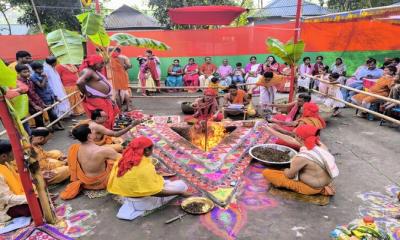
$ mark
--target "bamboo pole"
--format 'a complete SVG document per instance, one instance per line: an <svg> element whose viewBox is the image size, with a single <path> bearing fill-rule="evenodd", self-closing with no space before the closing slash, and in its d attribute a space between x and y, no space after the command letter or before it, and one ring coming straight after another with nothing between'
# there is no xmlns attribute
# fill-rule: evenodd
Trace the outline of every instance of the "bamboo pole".
<svg viewBox="0 0 400 240"><path fill-rule="evenodd" d="M328 81L326 81L320 78L318 78L314 76L308 75L306 73L306 76L320 81L328 84L338 86L345 89L350 90L355 92L364 94L370 96L375 97L379 99L397 104L399 104L400 106L400 101L395 99L390 98L375 94L365 91L360 90L353 88L340 84L333 84Z"/></svg>
<svg viewBox="0 0 400 240"><path fill-rule="evenodd" d="M41 22L40 18L38 14L36 6L34 0L31 0L32 7L34 11L34 13L38 22L39 29L42 34L44 33L44 32Z"/></svg>
<svg viewBox="0 0 400 240"><path fill-rule="evenodd" d="M186 86L184 87L157 87L157 89L206 89L210 87L191 86ZM129 84L129 87L132 89L142 89L142 87L140 86L136 86L136 84ZM256 83L253 83L249 84L237 84L236 86L240 87L241 86L245 86L256 85Z"/></svg>
<svg viewBox="0 0 400 240"><path fill-rule="evenodd" d="M70 96L74 94L79 93L80 92L76 91L68 95L59 101L58 101L50 106L37 113L36 113L21 121L21 123L24 123L37 116L44 113L46 111L57 105L61 102L68 98ZM5 131L0 132L0 136L6 134L6 130L3 130ZM79 104L77 104L68 111L69 112L77 106ZM57 121L57 122L62 119L60 118L59 118L53 122ZM67 116L66 115L63 114L63 117Z"/></svg>
<svg viewBox="0 0 400 240"><path fill-rule="evenodd" d="M369 109L365 108L359 106L348 102L338 98L334 97L328 95L313 89L311 89L312 91L316 93L324 96L334 100L345 104L349 106L371 114L386 120L394 123L398 125L400 125L400 121L396 119L392 118L380 113L373 111Z"/></svg>
<svg viewBox="0 0 400 240"><path fill-rule="evenodd" d="M158 96L130 96L130 98L199 98L203 97L203 95L193 96L182 96L176 95L172 96L168 95L160 95ZM257 97L260 95L256 94L258 95L253 95L253 97ZM223 95L219 95L216 97L223 97Z"/></svg>
<svg viewBox="0 0 400 240"><path fill-rule="evenodd" d="M73 106L66 112L64 113L59 117L48 125L45 127L49 127L48 128L54 125L55 124L67 115L84 100L82 98L80 101Z"/></svg>

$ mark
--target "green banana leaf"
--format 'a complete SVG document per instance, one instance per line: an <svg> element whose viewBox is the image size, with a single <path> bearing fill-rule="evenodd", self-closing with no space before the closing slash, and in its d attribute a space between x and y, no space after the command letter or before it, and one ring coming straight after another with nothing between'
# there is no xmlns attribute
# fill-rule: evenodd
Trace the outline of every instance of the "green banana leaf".
<svg viewBox="0 0 400 240"><path fill-rule="evenodd" d="M4 62L0 59L0 86L3 87L16 87L16 85L17 73L6 66Z"/></svg>
<svg viewBox="0 0 400 240"><path fill-rule="evenodd" d="M29 112L29 108L28 107L29 105L28 98L27 94L23 94L21 95L20 95L11 99L10 101L15 111L15 113L18 119L22 119L27 116Z"/></svg>
<svg viewBox="0 0 400 240"><path fill-rule="evenodd" d="M139 38L127 33L117 33L111 36L111 40L117 42L118 45L125 46L134 46L138 47L151 49L163 51L171 49L170 48L170 47L164 43L153 39L145 38Z"/></svg>
<svg viewBox="0 0 400 240"><path fill-rule="evenodd" d="M103 28L105 27L101 27L99 31L95 34L91 35L88 35L88 37L95 45L103 47L108 47L110 44L110 38L105 29Z"/></svg>
<svg viewBox="0 0 400 240"><path fill-rule="evenodd" d="M266 42L269 51L275 55L279 57L288 64L290 65L294 65L299 61L301 57L304 52L305 44L303 41L299 41L298 43L294 44L294 43L290 41L285 44L284 44L278 40L273 38L269 38Z"/></svg>
<svg viewBox="0 0 400 240"><path fill-rule="evenodd" d="M54 31L47 34L46 39L51 51L55 57L57 57L61 64L79 64L82 62L84 53L82 44L85 40L79 33L63 29L59 29Z"/></svg>
<svg viewBox="0 0 400 240"><path fill-rule="evenodd" d="M19 118L18 114L13 105L8 99L6 99L6 103L10 112L11 116L13 119L14 124L25 140L25 141L29 139L29 136L25 130L21 121L21 118ZM26 97L26 107L28 107L28 102ZM25 94L24 94L20 96L27 95ZM23 99L22 97L21 99Z"/></svg>
<svg viewBox="0 0 400 240"><path fill-rule="evenodd" d="M98 33L103 26L103 18L101 15L91 12L86 12L76 16L81 25L81 30L83 35L94 35Z"/></svg>

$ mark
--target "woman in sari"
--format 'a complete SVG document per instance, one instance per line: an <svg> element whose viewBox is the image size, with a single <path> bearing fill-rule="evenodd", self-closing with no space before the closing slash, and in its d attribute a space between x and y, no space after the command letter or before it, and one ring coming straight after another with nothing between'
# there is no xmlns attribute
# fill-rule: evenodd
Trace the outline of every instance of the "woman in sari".
<svg viewBox="0 0 400 240"><path fill-rule="evenodd" d="M332 63L331 69L331 73L338 73L340 77L338 81L339 81L340 84L345 84L346 78L345 79L347 68L343 61L343 59L339 57L339 59L338 57L333 65Z"/></svg>
<svg viewBox="0 0 400 240"><path fill-rule="evenodd" d="M313 71L312 64L311 66L311 61L310 57L305 57L303 58L303 62L300 66L298 70L299 76L297 82L298 80L298 87L301 88L308 89L310 84L310 78L306 76L309 75L311 75Z"/></svg>
<svg viewBox="0 0 400 240"><path fill-rule="evenodd" d="M183 68L180 66L179 61L178 59L175 59L173 63L173 64L170 65L168 69L168 75L166 81L166 85L170 87L182 87L183 85L182 78L183 80L182 74L183 76ZM176 91L174 90L176 89L172 90L170 91Z"/></svg>
<svg viewBox="0 0 400 240"><path fill-rule="evenodd" d="M45 62L43 66L44 73L45 73L48 79L48 83L50 87L54 93L57 97L57 99L61 101L59 104L54 107L54 111L57 116L59 117L69 111L71 107L69 101L66 99L63 101L60 100L63 99L68 95L66 93L59 74L58 73L55 68L57 64L57 58L53 56L49 56L51 57L46 58Z"/></svg>
<svg viewBox="0 0 400 240"><path fill-rule="evenodd" d="M266 72L273 72L279 74L280 74L280 65L276 60L274 56L268 56L265 63L264 64L260 64L259 69L260 70L258 70L261 75L265 73Z"/></svg>
<svg viewBox="0 0 400 240"><path fill-rule="evenodd" d="M185 86L194 87L200 86L199 85L199 68L197 64L195 62L194 58L189 58L189 63L185 66L184 71L184 78L183 76ZM192 88L188 88L187 92L197 92L197 89Z"/></svg>
<svg viewBox="0 0 400 240"><path fill-rule="evenodd" d="M251 92L255 93L259 92L259 87L256 87L255 83L256 84L258 80L259 71L260 67L260 64L257 63L257 59L255 56L251 56L253 57L250 57L250 62L246 65L245 70L246 75L245 76L245 80L246 84L255 84L253 85L248 86L249 92Z"/></svg>

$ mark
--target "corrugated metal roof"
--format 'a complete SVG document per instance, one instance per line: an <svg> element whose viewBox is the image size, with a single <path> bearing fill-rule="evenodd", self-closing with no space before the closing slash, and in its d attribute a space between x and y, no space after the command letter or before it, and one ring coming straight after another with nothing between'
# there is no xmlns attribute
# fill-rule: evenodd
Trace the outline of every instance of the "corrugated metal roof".
<svg viewBox="0 0 400 240"><path fill-rule="evenodd" d="M105 18L105 24L106 30L130 29L158 29L162 27L155 19L142 13L137 10L130 7L126 5L123 5Z"/></svg>
<svg viewBox="0 0 400 240"><path fill-rule="evenodd" d="M291 17L296 15L297 4L297 0L274 0L262 9L258 11L253 15L248 18L251 19L258 18L277 17ZM316 4L305 1L304 0L302 10L303 10L302 15L305 16L317 16L326 14L331 13L327 9Z"/></svg>
<svg viewBox="0 0 400 240"><path fill-rule="evenodd" d="M395 3L389 6L400 6L400 2L396 2L398 3Z"/></svg>

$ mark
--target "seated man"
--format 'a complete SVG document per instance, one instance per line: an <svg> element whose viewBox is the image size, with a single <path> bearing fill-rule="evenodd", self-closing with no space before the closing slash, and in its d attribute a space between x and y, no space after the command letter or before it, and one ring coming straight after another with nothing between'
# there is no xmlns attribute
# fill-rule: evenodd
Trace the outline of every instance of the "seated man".
<svg viewBox="0 0 400 240"><path fill-rule="evenodd" d="M370 79L379 79L383 74L383 70L376 67L376 60L372 58L371 58L367 60L367 66L365 67L360 67L356 72L354 81L350 81L350 78L346 83L346 85L353 88L360 90L362 90L364 81L365 78ZM355 92L347 89L341 88L343 97L344 100L349 102L351 101L351 97L357 93Z"/></svg>
<svg viewBox="0 0 400 240"><path fill-rule="evenodd" d="M132 128L141 123L141 121L134 121L127 127L119 131L114 131L107 128L104 125L108 118L106 113L101 109L95 109L92 113L91 120L82 121L82 123L87 123L91 130L94 137L94 141L97 145L102 146L107 146L112 148L118 152L122 152L123 148L122 143L123 142L121 138L118 138L128 132Z"/></svg>
<svg viewBox="0 0 400 240"><path fill-rule="evenodd" d="M279 124L279 125L285 122L289 122L294 121L300 118L301 116L303 105L311 101L311 95L307 94L300 94L297 98L297 100L290 103L284 104L269 104L266 106L274 107L282 109L286 109L287 114L278 114L274 115L270 121L271 122Z"/></svg>
<svg viewBox="0 0 400 240"><path fill-rule="evenodd" d="M19 175L16 172L11 163L13 161L12 146L8 140L0 140L0 207L0 226L13 218L25 216L30 216L30 212Z"/></svg>
<svg viewBox="0 0 400 240"><path fill-rule="evenodd" d="M251 96L247 94L244 90L239 89L236 85L233 84L228 87L229 92L224 96L224 103L223 105L225 109L224 110L225 115L230 116L237 116L245 113L249 116L254 116L256 113L253 106L252 105L251 100ZM231 107L232 104L235 105L235 109ZM236 106L240 107L242 104L243 108L236 108Z"/></svg>
<svg viewBox="0 0 400 240"><path fill-rule="evenodd" d="M31 144L36 154L36 157L39 163L41 171L44 177L48 184L56 184L64 181L70 176L69 171L67 164L63 159L64 159L62 152L58 150L45 151L42 146L47 143L51 136L50 131L44 127L40 127L33 130L31 134Z"/></svg>
<svg viewBox="0 0 400 240"><path fill-rule="evenodd" d="M400 73L398 73L395 77L393 86L392 86L388 97L396 100L400 100ZM395 103L389 102L387 102L383 105L384 111L392 111L390 110L396 107L399 107L399 105Z"/></svg>
<svg viewBox="0 0 400 240"><path fill-rule="evenodd" d="M90 129L88 124L83 124L76 127L72 130L72 135L82 143L80 144L72 144L68 153L68 161L71 177L71 182L60 195L61 199L66 200L73 199L79 194L81 189L101 190L106 188L108 180L114 161L120 158L121 155L113 149L109 147L99 146L94 143L94 137Z"/></svg>
<svg viewBox="0 0 400 240"><path fill-rule="evenodd" d="M307 195L313 195L317 194L328 195L334 195L335 191L331 184L334 178L338 176L339 171L336 165L334 156L329 152L325 145L320 142L319 137L320 129L309 125L305 125L298 127L295 131L295 138L282 134L269 127L265 128L269 133L283 139L288 143L301 145L300 152L294 156L291 160L290 168L285 169L284 171L278 170L267 169L263 171L264 177L274 186L280 188L286 188L295 192Z"/></svg>
<svg viewBox="0 0 400 240"><path fill-rule="evenodd" d="M393 66L389 66L384 69L384 75L380 78L378 80L375 85L371 87L368 91L369 92L378 95L386 97L388 97L392 86L394 82L394 77L397 71L397 68ZM351 99L354 104L361 106L368 109L370 108L371 104L379 100L377 97L370 96L360 93L355 95L351 98Z"/></svg>
<svg viewBox="0 0 400 240"><path fill-rule="evenodd" d="M174 181L165 180L156 172L155 167L152 162L151 156L153 151L153 142L145 137L141 136L132 140L119 160L113 166L107 186L107 191L114 194L126 197L125 202L117 216L124 219L134 219L136 214L143 215L145 210L152 210L162 205L163 201L160 202L152 198L144 198L149 196L162 197L177 195L190 196L187 192L188 187L185 182L180 180ZM140 198L138 199L130 199L128 198ZM141 204L141 208L137 207ZM145 205L148 207L143 207Z"/></svg>
<svg viewBox="0 0 400 240"><path fill-rule="evenodd" d="M212 57L206 57L205 60L204 64L201 65L200 70L199 83L200 81L200 87L207 87L209 82L216 72L217 68L215 64L212 63L211 58Z"/></svg>
<svg viewBox="0 0 400 240"><path fill-rule="evenodd" d="M190 121L197 122L203 120L210 119L210 118L214 121L220 121L223 119L223 115L218 110L217 93L214 89L209 88L204 91L204 96L200 98L196 99L192 105L195 110L195 112L193 115L186 119L186 121Z"/></svg>

